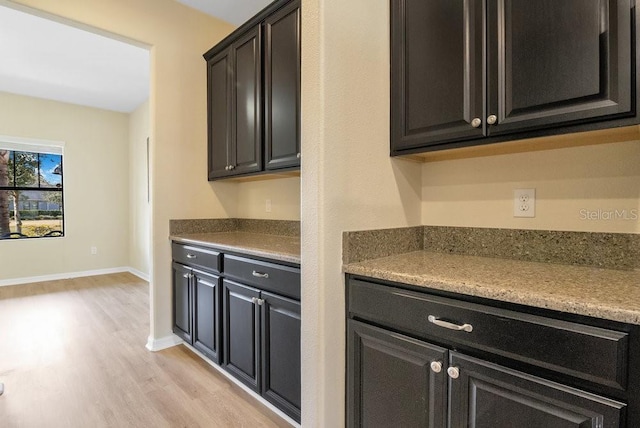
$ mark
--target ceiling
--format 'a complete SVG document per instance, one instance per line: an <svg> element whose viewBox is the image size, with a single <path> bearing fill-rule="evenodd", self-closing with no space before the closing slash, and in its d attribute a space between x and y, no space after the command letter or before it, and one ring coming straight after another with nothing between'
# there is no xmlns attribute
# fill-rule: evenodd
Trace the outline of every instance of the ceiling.
<svg viewBox="0 0 640 428"><path fill-rule="evenodd" d="M269 4L273 0L176 0L180 2L203 12L238 26L246 21Z"/></svg>
<svg viewBox="0 0 640 428"><path fill-rule="evenodd" d="M134 110L149 97L149 52L146 48L127 43L89 31L11 8L0 5L0 91L128 113ZM240 25L269 4L272 0L177 0L184 4L233 24Z"/></svg>
<svg viewBox="0 0 640 428"><path fill-rule="evenodd" d="M149 53L147 49L129 44L87 31L0 5L0 91L123 112L131 112L149 97Z"/></svg>

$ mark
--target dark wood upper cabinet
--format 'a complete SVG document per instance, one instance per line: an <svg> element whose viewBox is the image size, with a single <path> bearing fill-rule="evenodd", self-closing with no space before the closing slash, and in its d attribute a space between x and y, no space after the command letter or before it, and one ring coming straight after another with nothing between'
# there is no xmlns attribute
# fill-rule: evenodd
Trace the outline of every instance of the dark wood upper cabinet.
<svg viewBox="0 0 640 428"><path fill-rule="evenodd" d="M239 174L260 171L262 167L262 108L261 95L262 91L261 32L260 26L256 26L232 45L233 68L232 119L232 147L230 168L234 174Z"/></svg>
<svg viewBox="0 0 640 428"><path fill-rule="evenodd" d="M484 54L482 41L483 27L483 0L456 1L444 0L392 0L391 42L392 46L391 59L391 99L392 107L391 126L393 151L440 143L444 141L479 138L483 136L482 122L483 112L483 75L482 70Z"/></svg>
<svg viewBox="0 0 640 428"><path fill-rule="evenodd" d="M209 109L208 120L208 177L210 181L230 174L228 167L231 163L232 137L231 113L232 109L232 87L231 80L232 62L231 47L214 56L208 63L208 105Z"/></svg>
<svg viewBox="0 0 640 428"><path fill-rule="evenodd" d="M502 0L489 2L488 67L488 114L496 116L497 122L488 128L487 135L496 135L529 129L549 127L565 123L601 118L632 112L632 63L631 0L562 0Z"/></svg>
<svg viewBox="0 0 640 428"><path fill-rule="evenodd" d="M637 83L636 68L637 64L635 23L637 11L631 0L469 0L457 2L442 0L391 0L391 152L395 155L481 144L546 135L636 124Z"/></svg>
<svg viewBox="0 0 640 428"><path fill-rule="evenodd" d="M299 1L294 1L265 20L264 28L265 34L265 167L267 170L299 166L300 144L300 16Z"/></svg>
<svg viewBox="0 0 640 428"><path fill-rule="evenodd" d="M208 150L209 180L258 174L275 170L287 170L300 168L300 0L277 0L243 25L204 55L208 65Z"/></svg>

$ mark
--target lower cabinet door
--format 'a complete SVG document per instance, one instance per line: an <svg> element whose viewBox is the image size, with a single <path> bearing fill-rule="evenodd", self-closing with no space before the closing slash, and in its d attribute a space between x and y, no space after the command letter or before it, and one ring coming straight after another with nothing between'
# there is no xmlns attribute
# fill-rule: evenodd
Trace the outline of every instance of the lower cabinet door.
<svg viewBox="0 0 640 428"><path fill-rule="evenodd" d="M204 354L216 363L220 363L221 336L219 327L221 318L220 303L220 288L219 284L220 280L218 276L212 275L197 271L193 271L193 280L194 293L193 315L194 319L193 326L193 346Z"/></svg>
<svg viewBox="0 0 640 428"><path fill-rule="evenodd" d="M300 302L262 291L263 306L262 311L262 395L269 401L281 409L295 420L300 422L301 382L301 353L300 342L301 322L300 318L301 312Z"/></svg>
<svg viewBox="0 0 640 428"><path fill-rule="evenodd" d="M259 361L260 354L259 307L257 303L260 293L257 289L239 284L225 279L223 283L223 293L224 297L223 308L223 330L224 350L223 367L234 376L256 391L260 393L260 368Z"/></svg>
<svg viewBox="0 0 640 428"><path fill-rule="evenodd" d="M192 304L191 269L175 262L172 264L173 278L173 332L187 342L192 344L192 323L191 325Z"/></svg>
<svg viewBox="0 0 640 428"><path fill-rule="evenodd" d="M573 388L539 378L451 351L449 367L457 369L458 376L450 379L450 412L451 428L463 428L469 427L484 428L542 427L547 428L621 428L625 404Z"/></svg>
<svg viewBox="0 0 640 428"><path fill-rule="evenodd" d="M446 364L448 354L446 349L382 329L370 326L351 320L347 320L347 427L419 427L446 428L447 386ZM431 368L432 362L435 370Z"/></svg>

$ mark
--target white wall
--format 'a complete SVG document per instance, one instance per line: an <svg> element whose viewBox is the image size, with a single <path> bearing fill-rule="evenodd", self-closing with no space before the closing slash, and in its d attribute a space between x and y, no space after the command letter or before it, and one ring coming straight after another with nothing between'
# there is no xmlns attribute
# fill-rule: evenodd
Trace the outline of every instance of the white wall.
<svg viewBox="0 0 640 428"><path fill-rule="evenodd" d="M148 276L150 271L150 205L148 195L147 139L149 135L149 104L147 100L129 115L129 237L129 266L144 276Z"/></svg>
<svg viewBox="0 0 640 428"><path fill-rule="evenodd" d="M60 3L47 0L18 0L13 3L24 5L53 14L151 46L150 127L151 153L151 187L152 197L151 220L152 263L151 268L151 340L171 335L171 294L169 228L169 218L234 217L237 212L236 183L207 183L206 140L206 68L202 54L233 30L232 26L189 8L173 0L68 0Z"/></svg>
<svg viewBox="0 0 640 428"><path fill-rule="evenodd" d="M272 179L239 183L237 187L238 209L237 214L239 218L266 219L291 220L300 220L300 177ZM266 201L268 198L271 202L271 212L266 212Z"/></svg>
<svg viewBox="0 0 640 428"><path fill-rule="evenodd" d="M468 159L451 160L424 164L422 168L422 223L430 225L465 226L578 231L640 233L640 220L631 214L640 212L640 141L624 142ZM536 218L513 218L513 190L517 188L536 188ZM616 212L627 212L626 219L599 213ZM576 139L585 138L585 134L573 134Z"/></svg>
<svg viewBox="0 0 640 428"><path fill-rule="evenodd" d="M65 237L52 239L14 240L0 240L0 280L128 266L129 258L128 238L129 210L128 115L120 113L5 93L0 93L0 135L64 142L64 197ZM98 255L90 255L90 246L97 246Z"/></svg>
<svg viewBox="0 0 640 428"><path fill-rule="evenodd" d="M388 1L354 0L302 0L302 162L301 199L302 267L302 425L310 427L338 427L344 425L344 387L345 353L344 280L341 271L341 233L346 230L418 225L421 221L421 165L389 158L389 38L387 29L389 24Z"/></svg>

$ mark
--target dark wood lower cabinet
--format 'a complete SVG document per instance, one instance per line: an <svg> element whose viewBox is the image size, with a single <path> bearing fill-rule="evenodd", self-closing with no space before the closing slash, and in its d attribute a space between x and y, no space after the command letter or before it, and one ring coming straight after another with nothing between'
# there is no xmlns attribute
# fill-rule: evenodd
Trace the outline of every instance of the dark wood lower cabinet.
<svg viewBox="0 0 640 428"><path fill-rule="evenodd" d="M449 367L456 367L460 376L456 379L450 379L450 414L452 427L498 428L525 427L568 428L598 427L603 428L619 428L623 419L625 404L563 385L460 354L451 351Z"/></svg>
<svg viewBox="0 0 640 428"><path fill-rule="evenodd" d="M194 298L193 311L193 346L216 363L220 363L221 336L219 327L221 311L219 277L195 271L193 275Z"/></svg>
<svg viewBox="0 0 640 428"><path fill-rule="evenodd" d="M223 283L224 303L223 327L224 345L224 353L223 366L236 377L253 389L259 392L260 388L259 364L260 358L259 311L257 300L260 296L260 291L254 288L235 283L224 279Z"/></svg>
<svg viewBox="0 0 640 428"><path fill-rule="evenodd" d="M529 313L521 306L493 306L488 302L466 296L443 295L347 275L346 427L513 428L638 428L638 390L640 379L634 367L640 356L639 329L631 325L558 313ZM562 364L546 364L546 354L563 359ZM583 360L598 355L586 370ZM579 344L585 345L577 354L572 351ZM521 327L523 320L531 326L527 329Z"/></svg>
<svg viewBox="0 0 640 428"><path fill-rule="evenodd" d="M173 332L204 355L297 422L301 421L301 336L300 271L299 266L285 265L269 260L258 260L238 255L222 254L214 249L174 242L172 270L173 280Z"/></svg>
<svg viewBox="0 0 640 428"><path fill-rule="evenodd" d="M262 339L262 394L267 400L281 408L285 409L295 420L300 420L301 394L301 363L300 354L301 312L300 302L262 291L261 295L263 302L261 314L262 327L261 331Z"/></svg>
<svg viewBox="0 0 640 428"><path fill-rule="evenodd" d="M300 302L225 279L223 283L224 306L223 315L224 356L223 367L237 378L294 419L300 422L301 386L300 331Z"/></svg>
<svg viewBox="0 0 640 428"><path fill-rule="evenodd" d="M188 343L192 343L192 304L191 269L175 262L172 264L173 278L173 320L174 318L173 329L174 333L180 337Z"/></svg>
<svg viewBox="0 0 640 428"><path fill-rule="evenodd" d="M219 327L221 311L220 298L220 278L215 275L208 273L174 262L172 266L173 272L173 289L174 294L173 305L173 330L175 334L207 356L216 363L220 363L221 336Z"/></svg>
<svg viewBox="0 0 640 428"><path fill-rule="evenodd" d="M446 428L446 372L435 373L430 366L431 362L439 363L444 368L447 354L446 349L355 321L347 320L348 345L347 378L347 427L417 427Z"/></svg>

